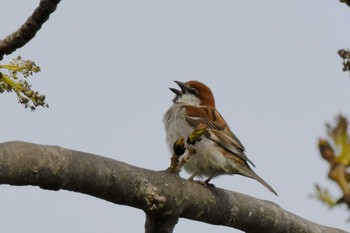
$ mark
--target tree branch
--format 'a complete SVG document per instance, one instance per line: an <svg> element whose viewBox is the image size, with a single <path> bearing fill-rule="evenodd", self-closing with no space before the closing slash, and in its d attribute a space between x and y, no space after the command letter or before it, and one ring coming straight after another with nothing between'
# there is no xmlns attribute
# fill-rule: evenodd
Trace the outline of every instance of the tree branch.
<svg viewBox="0 0 350 233"><path fill-rule="evenodd" d="M246 195L218 188L208 188L196 183L185 180L171 173L153 171L132 166L125 163L95 155L66 149L55 146L45 146L21 142L0 143L0 184L21 185L32 185L51 190L57 190L61 189L83 193L103 199L116 204L125 205L141 209L146 213L146 232L171 232L180 217L217 225L222 225L239 229L248 233L267 232L294 232L345 233L345 231L327 227L317 224L297 216L284 210L274 203L257 199Z"/></svg>
<svg viewBox="0 0 350 233"><path fill-rule="evenodd" d="M50 14L56 10L57 4L62 0L41 0L39 5L33 13L21 27L16 31L6 37L2 40L0 40L0 60L2 60L4 55L12 54L16 49L20 48L30 41L36 34L40 30L42 26L49 18Z"/></svg>

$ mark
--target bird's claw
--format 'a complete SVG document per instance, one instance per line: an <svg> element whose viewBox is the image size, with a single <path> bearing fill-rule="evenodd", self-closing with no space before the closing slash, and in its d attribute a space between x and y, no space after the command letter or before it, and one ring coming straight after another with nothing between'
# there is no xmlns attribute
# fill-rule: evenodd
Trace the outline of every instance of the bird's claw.
<svg viewBox="0 0 350 233"><path fill-rule="evenodd" d="M215 185L211 183L205 181L199 180L195 180L191 179L191 180L189 178L189 180L199 184L204 186L207 187L215 188Z"/></svg>

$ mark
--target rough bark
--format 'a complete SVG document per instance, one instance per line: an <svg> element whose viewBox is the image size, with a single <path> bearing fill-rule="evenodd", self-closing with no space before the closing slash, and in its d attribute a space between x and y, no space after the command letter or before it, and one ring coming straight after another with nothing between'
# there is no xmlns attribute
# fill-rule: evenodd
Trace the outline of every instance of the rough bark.
<svg viewBox="0 0 350 233"><path fill-rule="evenodd" d="M307 220L288 212L271 202L257 199L246 195L218 188L208 188L196 183L185 180L173 174L161 171L154 171L136 167L115 160L87 153L70 150L55 146L45 146L22 142L9 142L0 144L0 184L20 185L32 185L51 190L58 190L62 189L91 195L108 201L117 204L125 205L141 209L146 213L146 221L145 228L147 233L156 232L172 232L179 218L185 218L217 225L222 225L239 229L248 233L267 232L277 232L284 233L293 232L344 233L345 231L320 225Z"/></svg>
<svg viewBox="0 0 350 233"><path fill-rule="evenodd" d="M49 18L50 14L56 10L57 5L61 0L41 0L39 5L32 14L27 20L18 30L7 36L7 37L0 41L0 60L2 60L4 55L12 54L16 49L20 48L30 41L36 34L40 30L42 26Z"/></svg>

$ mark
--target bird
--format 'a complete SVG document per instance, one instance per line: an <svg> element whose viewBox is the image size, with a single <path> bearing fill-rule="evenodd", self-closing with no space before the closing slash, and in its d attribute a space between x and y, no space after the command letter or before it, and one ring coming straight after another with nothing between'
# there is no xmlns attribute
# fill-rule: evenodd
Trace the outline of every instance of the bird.
<svg viewBox="0 0 350 233"><path fill-rule="evenodd" d="M233 133L224 119L216 108L213 94L210 88L202 82L193 80L185 82L174 81L181 89L169 88L175 95L173 103L164 115L163 120L166 133L166 142L171 152L175 142L180 138L187 138L195 128L203 125L206 127L206 131L195 145L196 151L184 165L184 169L191 174L189 180L193 180L195 177L206 178L203 184L208 186L211 179L220 175L228 174L231 175L238 174L258 181L274 194L277 195L276 191L265 181L254 172L250 166L256 167L245 153L245 148L236 135Z"/></svg>

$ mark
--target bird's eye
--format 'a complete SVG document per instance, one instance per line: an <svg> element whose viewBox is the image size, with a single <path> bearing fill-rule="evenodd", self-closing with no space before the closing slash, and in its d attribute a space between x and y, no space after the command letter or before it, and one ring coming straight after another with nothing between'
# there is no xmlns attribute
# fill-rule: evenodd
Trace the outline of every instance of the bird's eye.
<svg viewBox="0 0 350 233"><path fill-rule="evenodd" d="M192 88L192 89L189 90L189 94L190 93L194 95L198 95L198 91L197 90Z"/></svg>

